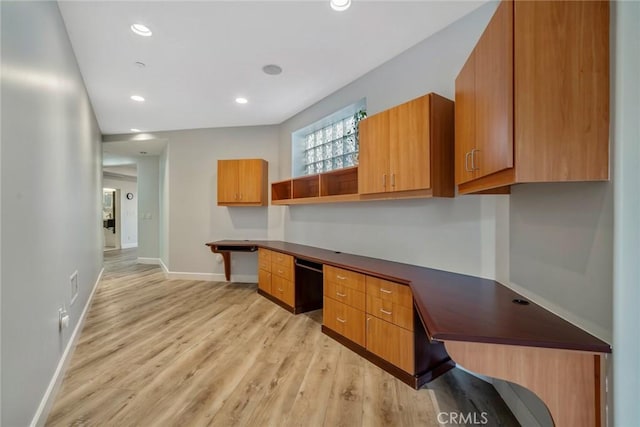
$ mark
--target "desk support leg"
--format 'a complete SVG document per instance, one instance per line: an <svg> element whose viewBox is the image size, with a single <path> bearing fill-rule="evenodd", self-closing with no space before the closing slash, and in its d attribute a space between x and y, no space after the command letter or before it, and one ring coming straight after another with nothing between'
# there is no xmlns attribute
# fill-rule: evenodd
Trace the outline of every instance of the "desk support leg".
<svg viewBox="0 0 640 427"><path fill-rule="evenodd" d="M604 354L577 351L532 347L452 341L446 341L445 346L448 353L456 363L471 371L518 384L534 392L546 405L556 427L591 426L604 426Z"/></svg>
<svg viewBox="0 0 640 427"><path fill-rule="evenodd" d="M211 246L211 252L218 254L222 256L224 262L224 266L225 274L226 281L230 281L231 268L230 263L230 252L228 251L218 251L215 246Z"/></svg>

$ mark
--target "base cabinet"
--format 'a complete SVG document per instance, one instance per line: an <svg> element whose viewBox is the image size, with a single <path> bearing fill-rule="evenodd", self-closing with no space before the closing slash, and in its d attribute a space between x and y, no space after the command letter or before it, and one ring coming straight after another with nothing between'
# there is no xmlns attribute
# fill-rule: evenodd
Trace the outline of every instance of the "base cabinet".
<svg viewBox="0 0 640 427"><path fill-rule="evenodd" d="M417 388L455 366L440 343L430 342L422 325L413 307L413 297L408 286L376 278L347 270L324 265L324 287L323 332L411 386Z"/></svg>
<svg viewBox="0 0 640 427"><path fill-rule="evenodd" d="M260 248L258 255L258 263L259 267L258 276L258 288L260 293L270 299L292 312L294 311L295 301L295 295L293 257L289 255Z"/></svg>

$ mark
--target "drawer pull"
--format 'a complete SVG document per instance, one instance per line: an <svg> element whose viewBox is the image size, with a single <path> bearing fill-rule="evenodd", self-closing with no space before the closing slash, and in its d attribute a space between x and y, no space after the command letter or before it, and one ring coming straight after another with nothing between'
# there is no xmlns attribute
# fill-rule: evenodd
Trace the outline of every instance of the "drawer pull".
<svg viewBox="0 0 640 427"><path fill-rule="evenodd" d="M278 288L279 293L280 292L284 292L285 291L281 288Z"/></svg>
<svg viewBox="0 0 640 427"><path fill-rule="evenodd" d="M342 323L346 323L346 320L342 319L339 317L335 318L338 319L336 320Z"/></svg>
<svg viewBox="0 0 640 427"><path fill-rule="evenodd" d="M279 275L280 274L283 274L283 270L278 270Z"/></svg>
<svg viewBox="0 0 640 427"><path fill-rule="evenodd" d="M347 278L345 276L337 275L337 277L336 275L337 279L342 280L346 280Z"/></svg>
<svg viewBox="0 0 640 427"><path fill-rule="evenodd" d="M390 294L393 292L390 290L388 290L384 288L380 288L380 291L384 293Z"/></svg>
<svg viewBox="0 0 640 427"><path fill-rule="evenodd" d="M346 297L346 294L343 294L339 292L336 292L336 295L339 297Z"/></svg>
<svg viewBox="0 0 640 427"><path fill-rule="evenodd" d="M387 311L381 308L380 311L381 312L384 314L388 315L392 315L392 312L391 311Z"/></svg>

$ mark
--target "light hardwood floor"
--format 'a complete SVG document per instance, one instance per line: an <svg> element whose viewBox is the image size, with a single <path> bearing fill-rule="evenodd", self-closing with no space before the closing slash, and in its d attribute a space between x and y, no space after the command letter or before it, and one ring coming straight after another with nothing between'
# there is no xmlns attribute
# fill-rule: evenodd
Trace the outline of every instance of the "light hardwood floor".
<svg viewBox="0 0 640 427"><path fill-rule="evenodd" d="M156 266L136 264L135 250L105 252L105 273L96 293L77 346L47 422L48 426L232 426L438 426L438 412L487 413L490 426L518 426L517 422L491 385L456 369L416 391L321 333L322 310L295 316L257 294L255 284L167 280Z"/></svg>

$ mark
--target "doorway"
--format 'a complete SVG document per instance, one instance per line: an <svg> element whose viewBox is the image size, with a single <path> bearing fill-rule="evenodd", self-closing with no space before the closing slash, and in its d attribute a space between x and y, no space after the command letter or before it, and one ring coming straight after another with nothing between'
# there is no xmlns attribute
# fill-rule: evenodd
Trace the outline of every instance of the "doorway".
<svg viewBox="0 0 640 427"><path fill-rule="evenodd" d="M120 238L121 223L120 216L120 205L118 201L120 200L120 189L103 188L103 207L102 211L103 227L103 233L104 251L121 249Z"/></svg>

